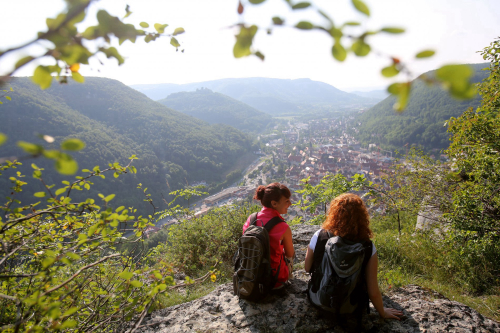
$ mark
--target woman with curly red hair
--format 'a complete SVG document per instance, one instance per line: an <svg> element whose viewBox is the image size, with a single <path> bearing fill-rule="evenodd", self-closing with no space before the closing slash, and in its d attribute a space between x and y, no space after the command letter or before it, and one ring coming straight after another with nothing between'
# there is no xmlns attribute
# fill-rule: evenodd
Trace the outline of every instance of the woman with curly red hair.
<svg viewBox="0 0 500 333"><path fill-rule="evenodd" d="M314 254L315 248L325 247L325 243L332 237L338 236L341 242L350 246L357 246L362 249L370 249L369 253L365 253L362 259L360 281L365 284L366 288L361 291L367 293L375 308L382 318L390 318L399 320L399 316L403 314L401 311L391 308L384 308L377 280L378 258L375 247L370 240L373 234L369 226L370 223L368 211L362 199L357 195L350 193L345 193L332 200L327 217L320 230L315 233L312 238L307 249L305 264L305 268L306 272L314 272L321 264L321 259L315 258ZM314 299L314 294L310 287L309 293L311 301L316 305L321 306L318 300ZM320 242L323 242L320 247Z"/></svg>

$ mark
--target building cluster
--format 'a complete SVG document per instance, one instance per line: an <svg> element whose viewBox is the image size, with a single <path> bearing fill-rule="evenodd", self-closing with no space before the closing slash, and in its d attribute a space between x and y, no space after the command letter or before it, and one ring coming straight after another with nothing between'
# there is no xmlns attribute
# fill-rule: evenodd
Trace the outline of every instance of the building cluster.
<svg viewBox="0 0 500 333"><path fill-rule="evenodd" d="M300 180L310 177L309 183L313 185L319 184L322 178L327 174L341 174L348 178L352 177L356 174L364 174L365 178L374 182L380 182L385 170L390 167L391 159L377 151L370 152L364 149L353 150L352 147L346 144L329 144L311 148L307 147L303 150L298 151L295 149L287 156L277 156L287 160L289 167L285 172L288 185L293 189L299 189Z"/></svg>

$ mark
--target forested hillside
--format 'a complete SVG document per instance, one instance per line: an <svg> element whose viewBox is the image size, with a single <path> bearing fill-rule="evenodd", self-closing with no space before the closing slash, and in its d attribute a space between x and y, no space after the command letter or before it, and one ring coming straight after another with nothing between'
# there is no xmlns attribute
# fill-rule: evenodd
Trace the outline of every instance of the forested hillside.
<svg viewBox="0 0 500 333"><path fill-rule="evenodd" d="M145 94L152 99L157 100L165 98L172 93L184 91L194 91L201 88L207 88L231 97L269 114L274 115L307 113L318 108L330 107L334 109L340 107L352 106L373 105L377 100L370 99L344 92L328 84L308 79L298 79L294 80L263 78L242 78L240 79L225 79L180 85L166 84L132 85L133 88Z"/></svg>
<svg viewBox="0 0 500 333"><path fill-rule="evenodd" d="M214 92L206 88L198 89L194 92L185 92L173 93L166 98L158 101L160 103L178 111L213 124L219 123L229 125L246 132L258 133L262 131L273 124L271 116L252 107L244 103L222 94Z"/></svg>
<svg viewBox="0 0 500 333"><path fill-rule="evenodd" d="M356 118L355 123L359 124L357 136L362 144L367 145L372 142L388 149L400 149L404 146L419 145L426 149L442 149L449 146L449 136L446 131L447 127L443 124L451 117L457 117L470 107L477 107L480 103L480 96L470 100L458 100L452 97L438 86L429 86L418 78L412 84L411 98L407 107L402 113L398 114L393 108L396 99L392 96L387 98ZM487 68L489 64L474 64L470 66L476 71L471 81L479 82L488 76L489 72L481 69ZM434 70L423 74L430 77L434 77Z"/></svg>
<svg viewBox="0 0 500 333"><path fill-rule="evenodd" d="M138 171L136 175L96 182L93 191L106 194L118 193L116 204L138 207L142 202L143 193L135 188L140 181L157 200L156 204L161 205L161 193L166 194L172 190L183 187L189 182L200 180L211 182L224 181L223 176L241 155L251 150L251 140L247 135L227 125L212 125L168 108L117 81L103 78L86 78L84 85L71 82L65 85L55 85L43 92L27 78L15 78L10 82L13 89L11 102L2 105L2 121L0 125L0 132L7 134L8 140L2 148L1 156L24 156L22 151L16 144L17 140L43 144L47 149L58 148L63 139L78 138L86 142L86 149L72 154L79 164L80 169L91 169L98 164L103 169L115 161L126 165L130 156L134 154L140 159L134 163ZM46 182L59 184L63 177L55 172L52 162L45 159L28 161L20 170L29 176L33 170L29 165L33 162L46 169L44 176ZM35 134L51 135L56 141L51 144L42 141ZM1 186L4 196L9 187L8 178L4 178ZM85 197L96 197L95 193L84 193ZM33 193L37 188L30 188L24 193ZM36 186L36 182L30 181L30 186Z"/></svg>

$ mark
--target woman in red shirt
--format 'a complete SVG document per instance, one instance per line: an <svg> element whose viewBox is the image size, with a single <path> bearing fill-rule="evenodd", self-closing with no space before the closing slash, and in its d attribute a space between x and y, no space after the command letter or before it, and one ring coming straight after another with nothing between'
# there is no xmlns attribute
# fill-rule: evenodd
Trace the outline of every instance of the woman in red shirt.
<svg viewBox="0 0 500 333"><path fill-rule="evenodd" d="M292 234L290 228L281 216L281 214L286 214L291 204L290 198L291 194L290 190L284 185L279 183L272 183L266 186L259 186L255 191L254 199L259 200L264 208L257 214L257 221L256 225L265 225L268 221L277 216L283 221L272 228L269 233L270 243L270 250L271 266L274 275L280 266L277 285L275 285L275 289L281 288L291 275L294 255L295 255L292 239ZM250 225L250 216L243 227L243 233Z"/></svg>

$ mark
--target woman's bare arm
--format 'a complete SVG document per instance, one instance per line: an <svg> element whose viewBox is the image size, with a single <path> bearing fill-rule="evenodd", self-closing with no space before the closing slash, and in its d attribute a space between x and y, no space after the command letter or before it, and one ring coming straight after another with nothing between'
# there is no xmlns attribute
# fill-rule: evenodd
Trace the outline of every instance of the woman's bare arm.
<svg viewBox="0 0 500 333"><path fill-rule="evenodd" d="M314 258L314 253L312 249L308 246L307 245L307 250L305 259L305 263L304 268L306 272L310 272L310 270L311 270Z"/></svg>
<svg viewBox="0 0 500 333"><path fill-rule="evenodd" d="M377 275L378 263L378 257L376 253L369 259L367 264L366 271L366 279L367 283L368 295L374 306L377 311L382 318L390 318L400 320L400 316L404 315L401 311L391 308L384 308L382 298L378 285Z"/></svg>
<svg viewBox="0 0 500 333"><path fill-rule="evenodd" d="M284 234L283 235L282 243L284 247L285 256L289 258L294 258L295 254L292 238L292 233L290 228L288 227Z"/></svg>

